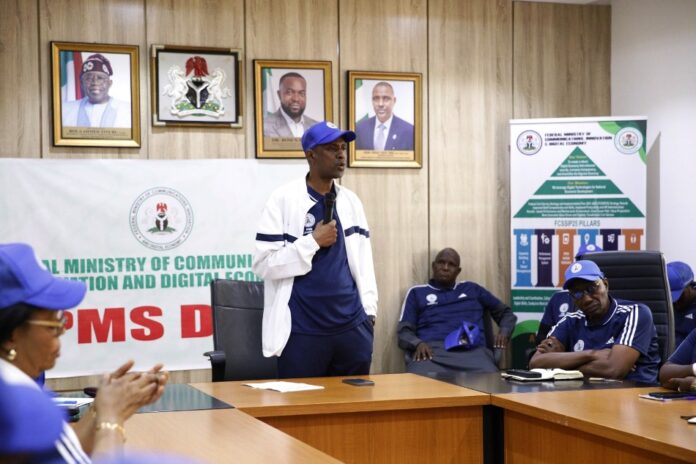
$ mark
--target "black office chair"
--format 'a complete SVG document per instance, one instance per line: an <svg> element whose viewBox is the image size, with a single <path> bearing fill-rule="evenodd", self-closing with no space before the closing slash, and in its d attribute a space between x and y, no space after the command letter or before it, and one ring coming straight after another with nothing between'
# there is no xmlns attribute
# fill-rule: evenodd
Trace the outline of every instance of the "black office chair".
<svg viewBox="0 0 696 464"><path fill-rule="evenodd" d="M211 282L211 298L214 350L203 354L211 359L212 377L213 382L232 380L249 380L277 378L277 357L267 358L262 355L261 335L264 294L263 282L252 282L217 279Z"/></svg>
<svg viewBox="0 0 696 464"><path fill-rule="evenodd" d="M590 260L596 263L609 281L609 292L612 297L623 299L637 301L645 304L651 309L654 323L656 327L661 358L664 363L674 350L675 339L674 328L674 318L671 299L664 258L661 252L655 251L607 251L599 253L584 254L580 259Z"/></svg>

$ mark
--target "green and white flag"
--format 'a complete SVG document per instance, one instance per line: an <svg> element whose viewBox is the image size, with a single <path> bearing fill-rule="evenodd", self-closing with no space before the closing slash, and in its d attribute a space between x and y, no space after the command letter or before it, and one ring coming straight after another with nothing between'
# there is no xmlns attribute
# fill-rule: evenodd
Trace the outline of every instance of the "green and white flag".
<svg viewBox="0 0 696 464"><path fill-rule="evenodd" d="M80 52L60 51L60 69L61 91L61 100L64 101L76 100L82 98L79 80L79 71L82 66L82 58Z"/></svg>
<svg viewBox="0 0 696 464"><path fill-rule="evenodd" d="M355 118L357 123L365 119L369 118L372 105L371 106L370 96L362 79L356 79L355 88Z"/></svg>
<svg viewBox="0 0 696 464"><path fill-rule="evenodd" d="M271 68L263 68L262 85L262 92L264 104L264 112L266 116L276 112L279 107L279 102L277 97L277 93L274 88L272 80L272 73Z"/></svg>

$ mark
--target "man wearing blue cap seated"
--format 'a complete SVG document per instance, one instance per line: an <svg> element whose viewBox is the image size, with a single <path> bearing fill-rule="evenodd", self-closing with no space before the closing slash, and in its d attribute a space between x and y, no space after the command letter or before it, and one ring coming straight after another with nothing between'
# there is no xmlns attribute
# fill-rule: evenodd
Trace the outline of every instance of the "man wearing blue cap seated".
<svg viewBox="0 0 696 464"><path fill-rule="evenodd" d="M493 343L495 348L505 348L517 320L511 309L483 287L473 282L456 280L461 271L459 254L453 248L445 248L437 254L432 264L432 278L428 284L414 286L408 291L403 304L397 332L400 347L411 354L406 367L408 372L423 374L434 372L465 371L482 372L497 372L494 357L486 342L484 319L486 310L501 328Z"/></svg>
<svg viewBox="0 0 696 464"><path fill-rule="evenodd" d="M597 265L588 259L572 263L565 272L564 289L567 289L578 311L570 312L549 332L548 337L540 343L530 362L530 368L549 368L578 369L588 376L630 380L655 384L660 360L656 332L650 309L641 303L614 299L608 293L609 283Z"/></svg>
<svg viewBox="0 0 696 464"><path fill-rule="evenodd" d="M671 292L673 306L674 310L675 330L675 347L679 346L689 333L696 329L696 283L694 283L694 274L690 266L686 263L678 261L674 261L667 264L668 279Z"/></svg>
<svg viewBox="0 0 696 464"><path fill-rule="evenodd" d="M561 290L551 296L544 310L536 336L536 344L538 344L547 337L549 330L561 320L568 312L576 309L574 303L567 290ZM602 248L592 243L588 243L580 246L575 256L576 261L585 254L591 253L602 252Z"/></svg>
<svg viewBox="0 0 696 464"><path fill-rule="evenodd" d="M678 346L667 362L661 368L659 374L660 382L664 387L680 391L692 391L696 392L696 329L694 329Z"/></svg>
<svg viewBox="0 0 696 464"><path fill-rule="evenodd" d="M253 271L264 279L265 290L262 336L262 347L265 357L278 356L278 369L280 378L321 376L368 375L372 358L373 328L377 310L377 289L367 220L360 200L353 192L335 182L343 176L347 163L347 144L355 140L355 132L342 130L329 122L320 122L304 132L302 144L309 167L309 174L275 190L267 202L257 230Z"/></svg>

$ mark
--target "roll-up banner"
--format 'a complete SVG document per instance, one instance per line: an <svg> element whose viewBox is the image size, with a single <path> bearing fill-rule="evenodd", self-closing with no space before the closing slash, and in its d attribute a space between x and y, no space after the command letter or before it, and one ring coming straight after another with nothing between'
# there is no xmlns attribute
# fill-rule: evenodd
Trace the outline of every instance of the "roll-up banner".
<svg viewBox="0 0 696 464"><path fill-rule="evenodd" d="M563 286L564 273L581 246L591 244L604 250L639 250L645 248L646 202L646 133L647 119L643 117L604 117L600 118L577 118L510 120L511 301L520 325L515 332L535 330L548 299Z"/></svg>

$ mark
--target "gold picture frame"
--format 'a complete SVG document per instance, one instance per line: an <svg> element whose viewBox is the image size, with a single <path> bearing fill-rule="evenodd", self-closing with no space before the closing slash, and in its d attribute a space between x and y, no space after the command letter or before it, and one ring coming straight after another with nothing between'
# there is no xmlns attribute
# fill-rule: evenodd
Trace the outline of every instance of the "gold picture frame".
<svg viewBox="0 0 696 464"><path fill-rule="evenodd" d="M152 119L153 126L178 126L220 128L241 128L243 121L243 60L241 50L222 48L177 46L153 44L150 55Z"/></svg>
<svg viewBox="0 0 696 464"><path fill-rule="evenodd" d="M53 121L53 146L99 147L141 147L139 70L139 46L133 45L51 42Z"/></svg>
<svg viewBox="0 0 696 464"><path fill-rule="evenodd" d="M356 141L349 145L349 167L388 168L422 168L422 75L417 73L368 72L362 71L348 71L349 114L348 119L349 128L356 133Z"/></svg>
<svg viewBox="0 0 696 464"><path fill-rule="evenodd" d="M305 158L301 145L301 133L315 123L321 121L334 121L332 86L332 62L325 61L254 60L256 143L256 158ZM290 119L297 122L292 129L288 123ZM284 93L281 99L281 89Z"/></svg>

